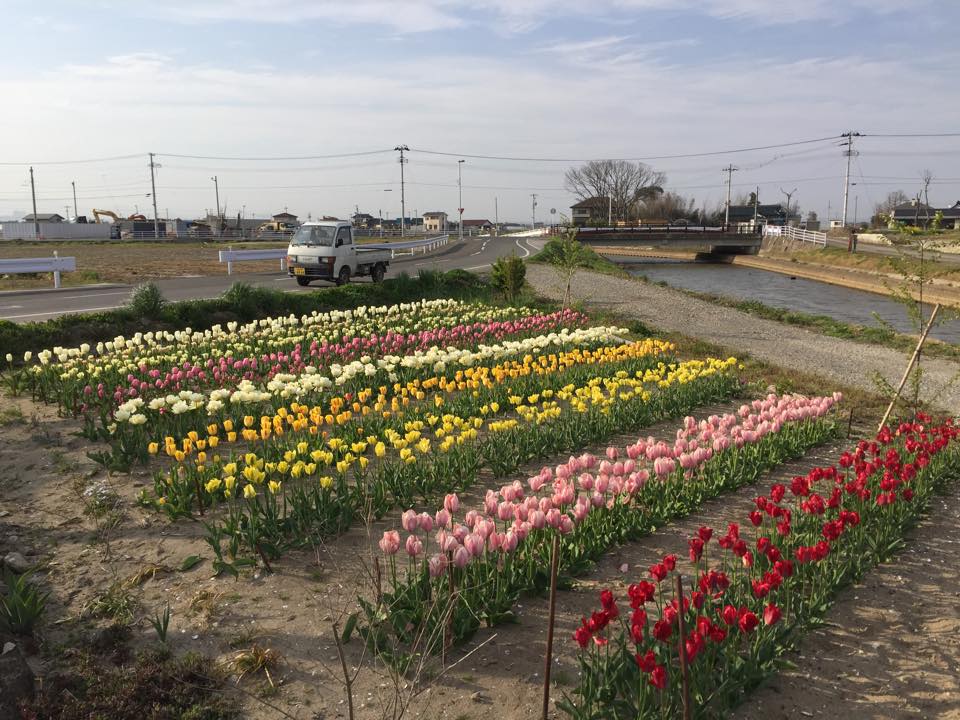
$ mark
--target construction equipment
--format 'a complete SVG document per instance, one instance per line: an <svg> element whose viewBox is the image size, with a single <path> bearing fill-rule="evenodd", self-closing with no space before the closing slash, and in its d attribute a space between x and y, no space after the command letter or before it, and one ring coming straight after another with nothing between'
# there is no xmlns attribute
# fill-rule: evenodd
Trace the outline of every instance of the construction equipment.
<svg viewBox="0 0 960 720"><path fill-rule="evenodd" d="M93 209L92 212L96 223L103 223L101 217L105 217L112 218L113 223L119 223L121 219L115 212L107 210L103 210Z"/></svg>
<svg viewBox="0 0 960 720"><path fill-rule="evenodd" d="M290 237L296 232L298 225L294 223L278 221L269 221L260 225L257 229L256 233L257 237L272 236L277 236Z"/></svg>

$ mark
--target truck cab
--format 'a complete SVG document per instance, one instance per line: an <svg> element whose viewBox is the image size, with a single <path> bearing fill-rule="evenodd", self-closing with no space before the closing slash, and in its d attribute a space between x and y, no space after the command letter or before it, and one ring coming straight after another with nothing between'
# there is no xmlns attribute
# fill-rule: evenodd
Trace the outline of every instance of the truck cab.
<svg viewBox="0 0 960 720"><path fill-rule="evenodd" d="M302 224L292 238L287 251L288 275L296 280L299 285L306 286L314 280L332 281L339 285L345 284L355 277L367 275L375 282L382 281L391 257L390 251L373 248L357 248L351 223L344 221L316 221Z"/></svg>

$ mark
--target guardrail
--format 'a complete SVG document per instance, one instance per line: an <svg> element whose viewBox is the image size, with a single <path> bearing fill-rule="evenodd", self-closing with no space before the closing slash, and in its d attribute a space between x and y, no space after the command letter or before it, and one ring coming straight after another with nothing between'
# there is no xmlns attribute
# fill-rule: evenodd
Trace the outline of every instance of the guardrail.
<svg viewBox="0 0 960 720"><path fill-rule="evenodd" d="M37 258L26 258L0 259L0 274L15 274L49 272L53 272L54 287L59 289L61 285L61 272L76 271L76 257L61 257L55 252L53 257Z"/></svg>
<svg viewBox="0 0 960 720"><path fill-rule="evenodd" d="M391 250L391 260L399 255L407 255L411 256L415 254L418 249L422 254L446 245L449 241L449 235L443 235L434 237L411 241L383 243L365 243L357 247L374 250ZM407 250L410 252L397 252L402 250Z"/></svg>
<svg viewBox="0 0 960 720"><path fill-rule="evenodd" d="M233 264L236 262L269 260L280 259L280 272L286 271L287 248L275 249L247 250L236 250L230 249L219 251L219 263L227 262L227 274L232 276L233 270Z"/></svg>
<svg viewBox="0 0 960 720"><path fill-rule="evenodd" d="M805 242L809 242L815 245L826 246L827 233L822 232L806 230L790 226L783 227L766 225L763 232L764 237L778 237Z"/></svg>

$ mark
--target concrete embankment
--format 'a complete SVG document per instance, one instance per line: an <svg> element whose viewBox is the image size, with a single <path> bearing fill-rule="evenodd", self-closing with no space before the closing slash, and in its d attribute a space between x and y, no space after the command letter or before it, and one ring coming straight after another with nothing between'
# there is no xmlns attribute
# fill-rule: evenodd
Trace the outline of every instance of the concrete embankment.
<svg viewBox="0 0 960 720"><path fill-rule="evenodd" d="M899 288L902 284L902 278L894 274L887 274L806 262L786 260L764 256L741 255L732 257L732 264L830 284L890 296L894 294L891 288ZM695 253L654 249L603 247L596 247L596 251L615 262L627 264L632 260L651 259L694 260ZM923 289L923 302L944 304L953 307L960 307L960 284L936 279ZM910 291L913 297L918 298L917 291Z"/></svg>

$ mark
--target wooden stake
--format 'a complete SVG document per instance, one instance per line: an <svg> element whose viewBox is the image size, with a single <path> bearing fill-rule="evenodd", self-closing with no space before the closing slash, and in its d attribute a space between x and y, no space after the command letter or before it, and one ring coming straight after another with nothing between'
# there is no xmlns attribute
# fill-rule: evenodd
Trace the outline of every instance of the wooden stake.
<svg viewBox="0 0 960 720"><path fill-rule="evenodd" d="M684 615L684 594L683 590L682 577L678 574L676 578L678 609L679 637L679 661L681 676L682 702L683 708L683 720L692 720L692 712L689 693L687 659L685 645L686 635Z"/></svg>
<svg viewBox="0 0 960 720"><path fill-rule="evenodd" d="M549 609L546 652L545 654L542 720L547 720L549 709L550 687L552 664L552 653L556 602L557 582L560 548L560 542L559 531L555 531L552 549Z"/></svg>
<svg viewBox="0 0 960 720"><path fill-rule="evenodd" d="M920 338L913 354L904 372L903 376L895 393L878 427L877 432L879 433L887 421L908 379L911 370L916 361L923 346L932 327L941 306L938 302L935 306Z"/></svg>
<svg viewBox="0 0 960 720"><path fill-rule="evenodd" d="M340 637L340 631L337 623L335 621L332 625L334 638L344 678L348 705L348 720L354 720L354 713L352 691L352 681L347 668Z"/></svg>

